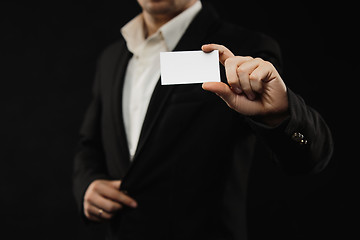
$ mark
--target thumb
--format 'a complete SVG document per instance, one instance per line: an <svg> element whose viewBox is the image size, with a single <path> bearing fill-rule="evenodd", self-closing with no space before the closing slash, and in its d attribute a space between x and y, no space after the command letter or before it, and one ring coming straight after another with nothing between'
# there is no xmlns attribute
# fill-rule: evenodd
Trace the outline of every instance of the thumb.
<svg viewBox="0 0 360 240"><path fill-rule="evenodd" d="M230 106L233 101L235 93L231 90L229 86L222 82L205 82L204 84L203 82L202 88L205 90L210 91L216 94L220 97Z"/></svg>

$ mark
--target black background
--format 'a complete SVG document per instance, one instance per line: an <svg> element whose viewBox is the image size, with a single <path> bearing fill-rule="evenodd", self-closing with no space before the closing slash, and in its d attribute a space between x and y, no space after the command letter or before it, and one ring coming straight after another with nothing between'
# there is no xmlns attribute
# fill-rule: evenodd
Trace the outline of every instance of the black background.
<svg viewBox="0 0 360 240"><path fill-rule="evenodd" d="M140 11L136 1L89 1L85 4L54 1L43 3L7 1L0 3L0 68L1 130L0 201L1 235L14 239L33 236L38 239L101 239L102 227L97 225L85 226L80 220L72 194L72 164L78 138L78 130L89 100L96 60L102 49L119 37L119 29ZM351 167L345 167L342 160L347 158L349 141L345 136L344 117L348 116L348 108L341 100L350 98L344 82L351 78L341 63L348 59L344 54L343 46L344 27L350 20L340 22L343 10L337 6L314 5L309 2L291 1L278 4L268 1L264 3L223 0L212 2L222 18L254 30L264 32L277 40L282 48L285 68L282 79L292 79L288 86L303 96L310 106L314 107L324 116L333 132L336 146L334 159L326 170L318 175L307 178L291 176L288 187L296 189L296 194L289 194L289 198L283 201L292 209L291 213L296 219L295 226L297 239L310 239L311 235L324 237L347 233L347 218L352 215L345 208L349 205L348 192L344 187L349 181L345 173ZM355 64L348 60L347 68L354 68ZM258 184L261 197L261 177Z"/></svg>

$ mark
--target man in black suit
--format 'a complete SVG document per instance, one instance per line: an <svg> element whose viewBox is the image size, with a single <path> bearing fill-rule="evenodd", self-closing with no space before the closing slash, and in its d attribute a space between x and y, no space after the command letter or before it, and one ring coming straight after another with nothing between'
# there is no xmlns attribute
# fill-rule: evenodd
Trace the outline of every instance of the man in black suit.
<svg viewBox="0 0 360 240"><path fill-rule="evenodd" d="M318 113L306 105L302 99L287 88L279 73L281 69L280 51L277 44L270 38L221 21L211 7L196 0L137 0L144 11L122 29L122 38L107 48L99 59L93 92L93 99L82 126L80 148L75 158L74 185L75 196L84 218L91 221L109 221L108 239L246 239L246 219L245 204L250 166L256 162L274 162L285 171L292 173L318 172L324 168L332 155L332 142L331 135L325 123ZM222 83L211 83L169 86L160 86L158 56L160 51L200 50L207 52L218 50L221 63L225 66L222 73Z"/></svg>

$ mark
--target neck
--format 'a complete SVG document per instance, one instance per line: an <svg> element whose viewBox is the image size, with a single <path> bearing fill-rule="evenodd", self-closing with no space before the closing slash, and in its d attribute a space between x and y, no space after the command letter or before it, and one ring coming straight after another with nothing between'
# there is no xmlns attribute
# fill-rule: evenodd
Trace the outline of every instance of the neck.
<svg viewBox="0 0 360 240"><path fill-rule="evenodd" d="M157 32L161 27L179 14L189 8L198 1L196 0L191 0L184 6L180 9L174 10L170 10L167 12L155 14L154 13L150 13L147 11L143 10L142 15L143 13L145 32L145 38L146 38Z"/></svg>
<svg viewBox="0 0 360 240"><path fill-rule="evenodd" d="M177 15L179 14L169 15L151 15L144 11L143 13L145 32L145 38L146 38L157 32L161 27Z"/></svg>

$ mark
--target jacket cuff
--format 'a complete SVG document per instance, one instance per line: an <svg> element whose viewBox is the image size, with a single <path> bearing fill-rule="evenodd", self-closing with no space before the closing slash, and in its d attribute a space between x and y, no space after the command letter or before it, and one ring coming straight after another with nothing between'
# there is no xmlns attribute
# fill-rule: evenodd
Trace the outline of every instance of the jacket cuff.
<svg viewBox="0 0 360 240"><path fill-rule="evenodd" d="M292 91L288 89L289 115L285 120L278 125L274 127L269 126L260 122L253 118L247 118L247 122L253 130L265 143L271 150L273 152L274 160L286 170L295 173L299 173L310 172L314 165L314 163L311 158L310 141L307 137L309 132L306 126L307 123L301 113L306 112L306 104L299 104L300 101L296 95Z"/></svg>

